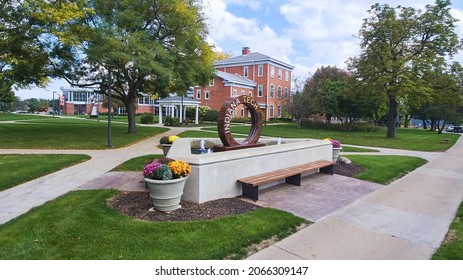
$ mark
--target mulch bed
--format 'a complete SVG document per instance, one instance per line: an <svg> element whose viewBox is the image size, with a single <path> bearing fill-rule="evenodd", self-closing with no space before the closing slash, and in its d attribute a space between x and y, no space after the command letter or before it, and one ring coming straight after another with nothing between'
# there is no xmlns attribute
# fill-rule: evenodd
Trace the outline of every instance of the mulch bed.
<svg viewBox="0 0 463 280"><path fill-rule="evenodd" d="M182 201L181 204L182 208L176 210L170 213L166 213L155 211L149 211L153 206L148 192L122 192L121 194L109 200L108 204L121 213L130 217L141 220L152 221L188 221L209 220L246 213L261 207L238 198L227 198L210 201L200 204L190 203ZM334 173L340 175L351 177L356 174L363 171L363 168L352 164L337 164L334 168Z"/></svg>

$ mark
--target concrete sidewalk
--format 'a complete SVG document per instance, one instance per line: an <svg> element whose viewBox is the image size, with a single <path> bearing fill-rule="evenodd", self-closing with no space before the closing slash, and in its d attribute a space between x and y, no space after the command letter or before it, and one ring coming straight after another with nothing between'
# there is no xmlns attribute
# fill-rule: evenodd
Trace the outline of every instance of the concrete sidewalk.
<svg viewBox="0 0 463 280"><path fill-rule="evenodd" d="M430 259L445 237L449 227L463 198L463 174L461 170L463 163L463 141L461 137L456 144L446 152L436 156L428 163L402 178L361 198L355 202L336 211L312 225L281 241L249 257L252 260L258 260L351 259L400 260L404 259L423 260Z"/></svg>

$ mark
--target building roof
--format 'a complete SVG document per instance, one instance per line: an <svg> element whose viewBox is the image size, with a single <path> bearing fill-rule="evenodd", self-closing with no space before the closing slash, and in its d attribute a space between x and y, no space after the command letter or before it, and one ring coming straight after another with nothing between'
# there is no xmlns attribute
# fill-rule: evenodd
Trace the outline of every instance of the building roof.
<svg viewBox="0 0 463 280"><path fill-rule="evenodd" d="M256 86L256 82L255 82L237 74L233 74L221 71L216 71L216 75L224 80L224 84L228 86L229 85L233 84L234 85L239 85L249 87L254 87Z"/></svg>
<svg viewBox="0 0 463 280"><path fill-rule="evenodd" d="M263 64L267 63L274 64L281 67L292 71L295 67L289 64L270 57L257 52L253 52L246 55L242 55L233 57L228 59L219 61L214 63L214 67L224 67L237 66L253 64Z"/></svg>
<svg viewBox="0 0 463 280"><path fill-rule="evenodd" d="M158 100L158 103L161 105L178 105L182 104L185 105L196 105L200 104L200 101L194 100L193 98L187 97L183 97L183 101L181 96L173 95L175 96L171 96Z"/></svg>

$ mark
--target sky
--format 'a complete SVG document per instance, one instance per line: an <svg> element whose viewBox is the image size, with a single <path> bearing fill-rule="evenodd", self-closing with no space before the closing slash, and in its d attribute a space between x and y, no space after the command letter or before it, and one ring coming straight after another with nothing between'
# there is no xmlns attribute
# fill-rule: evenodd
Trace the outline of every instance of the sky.
<svg viewBox="0 0 463 280"><path fill-rule="evenodd" d="M376 3L387 4L394 7L400 5L423 9L428 4L434 4L434 0L332 0L328 1L316 0L203 0L205 13L209 28L209 35L208 42L214 45L216 50L230 53L234 56L240 55L243 47L249 47L252 52L258 52L290 64L294 66L293 77L298 79L298 83L303 82L320 67L329 65L341 68L346 68L345 62L350 58L359 54L359 39L355 37L358 32L370 6ZM68 87L67 83L63 81L52 81L47 87L16 91L16 95L22 99L33 98L53 99L53 91L61 93L60 87ZM458 20L456 32L463 38L463 0L453 0L451 13ZM454 58L463 64L463 51Z"/></svg>

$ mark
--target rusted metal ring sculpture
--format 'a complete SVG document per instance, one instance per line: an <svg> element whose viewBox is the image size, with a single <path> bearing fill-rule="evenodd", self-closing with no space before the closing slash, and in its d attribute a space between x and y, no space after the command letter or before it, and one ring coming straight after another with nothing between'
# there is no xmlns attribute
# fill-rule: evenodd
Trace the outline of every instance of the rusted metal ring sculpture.
<svg viewBox="0 0 463 280"><path fill-rule="evenodd" d="M263 120L263 113L258 104L252 97L243 95L242 96L234 97L228 99L223 105L220 110L218 118L218 133L224 147L243 146L255 144L258 142L262 130ZM238 143L233 137L230 130L230 124L233 117L236 109L239 105L243 105L249 110L251 117L251 129L246 139L242 143Z"/></svg>

